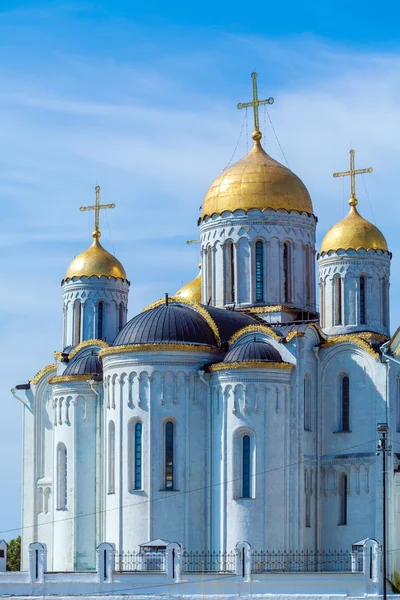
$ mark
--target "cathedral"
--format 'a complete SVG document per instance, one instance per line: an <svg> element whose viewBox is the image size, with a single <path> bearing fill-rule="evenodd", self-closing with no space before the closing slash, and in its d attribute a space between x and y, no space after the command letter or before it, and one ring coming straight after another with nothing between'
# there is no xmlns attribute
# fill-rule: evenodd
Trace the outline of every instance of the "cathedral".
<svg viewBox="0 0 400 600"><path fill-rule="evenodd" d="M372 169L356 169L354 151L350 150L350 169L334 176L349 176L351 187L349 213L326 233L320 247L315 248L318 202L314 203L300 178L264 151L257 108L268 101L258 100L256 77L253 73L253 100L246 105L254 110L253 146L246 156L222 172L206 191L199 221L200 273L174 294L167 294L128 320L129 276L120 262L100 242L99 214L102 207L98 187L94 206L95 220L92 245L71 261L62 279L63 336L53 361L27 382L13 388L13 395L23 403L22 528L22 568L27 570L29 545L35 541L47 544L49 572L89 570L96 568L96 547L102 542L114 543L117 552L137 551L140 547L178 542L186 550L229 552L240 542L248 542L254 550L342 550L367 537L382 541L382 456L377 456L378 424L387 423L392 454L387 456L387 530L391 565L396 568L400 518L400 333L390 337L389 302L391 252L382 231L362 217L356 195L356 175Z"/></svg>

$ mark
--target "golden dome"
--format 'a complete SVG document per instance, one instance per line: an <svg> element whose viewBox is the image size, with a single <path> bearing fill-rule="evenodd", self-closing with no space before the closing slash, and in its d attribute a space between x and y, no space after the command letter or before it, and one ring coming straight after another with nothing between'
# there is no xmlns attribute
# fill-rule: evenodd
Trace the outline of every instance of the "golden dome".
<svg viewBox="0 0 400 600"><path fill-rule="evenodd" d="M331 228L324 237L321 245L320 254L341 249L345 251L349 249L359 250L360 249L368 250L370 249L388 252L387 242L384 236L378 228L360 215L356 208L357 200L353 197L350 201L350 210L346 217Z"/></svg>
<svg viewBox="0 0 400 600"><path fill-rule="evenodd" d="M250 209L257 209L262 210L270 208L274 210L283 209L290 211L313 213L313 208L310 196L302 181L290 170L273 159L265 152L260 143L261 133L257 131L253 133L254 145L248 154L236 163L224 171L212 184L206 194L202 207L202 219L215 213L220 214L226 210L232 212L238 209L246 211Z"/></svg>
<svg viewBox="0 0 400 600"><path fill-rule="evenodd" d="M201 271L199 271L198 275L191 281L180 288L174 295L175 298L178 298L192 302L201 303L201 286L202 284Z"/></svg>
<svg viewBox="0 0 400 600"><path fill-rule="evenodd" d="M93 234L94 240L91 246L86 250L73 259L66 271L65 280L84 276L88 277L95 276L99 277L104 276L109 278L113 277L123 279L127 279L125 270L120 262L111 254L103 248L99 241L100 233L97 229Z"/></svg>

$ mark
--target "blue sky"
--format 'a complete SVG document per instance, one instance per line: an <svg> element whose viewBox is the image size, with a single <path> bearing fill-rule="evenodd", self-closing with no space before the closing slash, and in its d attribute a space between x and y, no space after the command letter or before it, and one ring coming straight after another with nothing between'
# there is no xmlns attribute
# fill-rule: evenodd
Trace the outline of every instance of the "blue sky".
<svg viewBox="0 0 400 600"><path fill-rule="evenodd" d="M234 161L245 153L250 144L251 122L235 105L251 98L251 71L258 70L260 96L275 96L270 114L290 167L303 179L311 194L319 221L318 240L347 211L348 182L332 179L332 172L348 168L348 149L355 147L358 167L372 166L375 172L358 180L359 211L383 230L394 255L392 266L392 330L400 323L400 281L395 281L400 258L398 183L398 161L400 142L400 59L397 4L381 2L373 14L362 2L298 2L245 4L237 2L91 2L38 3L2 1L0 11L0 264L3 283L0 287L1 374L0 387L0 444L2 487L0 498L0 537L11 538L19 531L20 511L21 409L8 390L14 385L25 381L53 359L53 352L60 349L62 325L60 281L71 258L90 244L91 215L79 213L79 206L93 202L95 184L101 184L103 202L116 202L117 208L102 216L103 244L123 262L131 281L130 316L167 291L171 293L197 274L198 248L185 246L185 239L197 237L198 210L208 186L227 164L238 143ZM260 114L266 150L279 160L284 161L267 116Z"/></svg>

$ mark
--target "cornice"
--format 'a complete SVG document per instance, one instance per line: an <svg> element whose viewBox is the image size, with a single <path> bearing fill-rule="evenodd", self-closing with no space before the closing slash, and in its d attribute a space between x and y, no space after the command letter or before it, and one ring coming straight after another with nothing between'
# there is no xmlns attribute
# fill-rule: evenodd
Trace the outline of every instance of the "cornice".
<svg viewBox="0 0 400 600"><path fill-rule="evenodd" d="M238 309L238 312L243 312L247 313L260 314L278 312L282 312L280 311L291 313L294 311L299 311L300 309L294 307L290 307L286 305L267 305L263 306L251 307L242 309Z"/></svg>
<svg viewBox="0 0 400 600"><path fill-rule="evenodd" d="M197 345L173 343L167 344L154 343L150 344L138 344L118 346L105 348L98 353L100 357L133 352L151 352L164 351L169 352L174 351L192 353L198 352L210 354L221 353L220 349L204 345Z"/></svg>
<svg viewBox="0 0 400 600"><path fill-rule="evenodd" d="M49 378L49 383L53 385L54 384L72 382L82 382L80 381L86 382L91 379L91 375L89 374L81 374L83 375L78 375L56 376L50 379Z"/></svg>
<svg viewBox="0 0 400 600"><path fill-rule="evenodd" d="M294 367L294 365L290 363L280 362L272 362L250 361L240 361L242 362L223 363L219 363L209 366L208 370L212 372L217 371L221 371L243 369L267 369L292 370Z"/></svg>
<svg viewBox="0 0 400 600"><path fill-rule="evenodd" d="M32 384L37 384L42 377L48 373L56 369L57 369L57 364L50 364L48 365L47 365L35 374L35 376L31 379L28 381Z"/></svg>

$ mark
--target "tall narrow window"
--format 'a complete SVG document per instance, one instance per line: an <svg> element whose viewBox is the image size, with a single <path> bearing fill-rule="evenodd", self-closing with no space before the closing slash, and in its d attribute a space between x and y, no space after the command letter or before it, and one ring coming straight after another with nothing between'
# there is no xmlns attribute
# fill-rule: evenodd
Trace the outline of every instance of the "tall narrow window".
<svg viewBox="0 0 400 600"><path fill-rule="evenodd" d="M211 304L212 302L212 290L213 274L212 270L213 262L213 251L211 247L211 246L208 247L207 256L207 304Z"/></svg>
<svg viewBox="0 0 400 600"><path fill-rule="evenodd" d="M309 374L306 374L304 381L304 430L311 431L311 378Z"/></svg>
<svg viewBox="0 0 400 600"><path fill-rule="evenodd" d="M383 276L382 281L382 322L384 327L388 327L388 318L389 314L388 307L388 285L387 278Z"/></svg>
<svg viewBox="0 0 400 600"><path fill-rule="evenodd" d="M57 449L57 510L62 510L67 508L67 449L63 443L59 443Z"/></svg>
<svg viewBox="0 0 400 600"><path fill-rule="evenodd" d="M342 325L342 280L340 276L337 276L334 280L334 325Z"/></svg>
<svg viewBox="0 0 400 600"><path fill-rule="evenodd" d="M242 438L242 498L251 498L251 451L250 436L245 434Z"/></svg>
<svg viewBox="0 0 400 600"><path fill-rule="evenodd" d="M311 489L310 472L306 469L305 476L305 526L307 527L311 527Z"/></svg>
<svg viewBox="0 0 400 600"><path fill-rule="evenodd" d="M123 327L123 311L124 309L122 301L119 305L118 314L118 324L119 332Z"/></svg>
<svg viewBox="0 0 400 600"><path fill-rule="evenodd" d="M110 420L108 428L108 493L110 494L115 493L115 426L113 421Z"/></svg>
<svg viewBox="0 0 400 600"><path fill-rule="evenodd" d="M165 423L165 489L170 490L174 490L174 426L173 422L169 421Z"/></svg>
<svg viewBox="0 0 400 600"><path fill-rule="evenodd" d="M82 306L81 304L78 300L75 304L74 311L74 345L78 345L80 343L81 339L81 322Z"/></svg>
<svg viewBox="0 0 400 600"><path fill-rule="evenodd" d="M348 376L344 376L341 381L341 431L345 432L350 431L350 393L349 378Z"/></svg>
<svg viewBox="0 0 400 600"><path fill-rule="evenodd" d="M104 310L104 304L101 300L98 304L98 309L97 330L97 339L101 340L102 338L103 340L103 330Z"/></svg>
<svg viewBox="0 0 400 600"><path fill-rule="evenodd" d="M343 473L339 477L339 518L338 525L347 525L347 475Z"/></svg>
<svg viewBox="0 0 400 600"><path fill-rule="evenodd" d="M234 246L232 242L228 242L226 246L225 263L226 290L226 303L230 304L234 303L235 299L235 269L234 250Z"/></svg>
<svg viewBox="0 0 400 600"><path fill-rule="evenodd" d="M255 264L256 284L256 301L260 302L264 300L264 253L263 245L262 241L257 241L255 245L255 256L256 260Z"/></svg>
<svg viewBox="0 0 400 600"><path fill-rule="evenodd" d="M360 320L360 324L366 324L366 280L365 276L361 276L359 282L359 308Z"/></svg>
<svg viewBox="0 0 400 600"><path fill-rule="evenodd" d="M290 282L291 277L290 268L290 247L288 242L283 243L283 276L284 298L284 302L290 302L291 287Z"/></svg>
<svg viewBox="0 0 400 600"><path fill-rule="evenodd" d="M135 471L134 476L134 485L136 491L142 488L142 424L138 421L135 426L135 463L134 467Z"/></svg>

